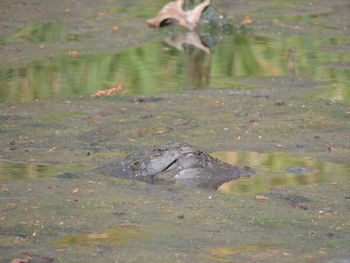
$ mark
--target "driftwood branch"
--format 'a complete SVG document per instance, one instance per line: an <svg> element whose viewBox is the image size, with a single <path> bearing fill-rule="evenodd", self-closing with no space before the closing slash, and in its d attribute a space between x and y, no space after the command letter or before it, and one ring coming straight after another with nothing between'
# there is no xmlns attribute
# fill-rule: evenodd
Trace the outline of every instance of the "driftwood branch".
<svg viewBox="0 0 350 263"><path fill-rule="evenodd" d="M205 8L210 5L210 0L206 0L192 9L188 10L183 10L184 0L176 0L165 5L160 11L156 17L148 20L148 24L153 27L159 27L177 22L178 24L187 28L190 30L194 30L196 27L200 19Z"/></svg>

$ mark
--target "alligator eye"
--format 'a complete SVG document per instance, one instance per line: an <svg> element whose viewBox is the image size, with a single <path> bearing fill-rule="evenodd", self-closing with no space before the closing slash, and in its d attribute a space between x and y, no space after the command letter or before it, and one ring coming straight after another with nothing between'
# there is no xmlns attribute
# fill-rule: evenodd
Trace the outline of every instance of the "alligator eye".
<svg viewBox="0 0 350 263"><path fill-rule="evenodd" d="M169 18L162 20L159 26L162 27L175 24L177 23L177 20L172 18Z"/></svg>

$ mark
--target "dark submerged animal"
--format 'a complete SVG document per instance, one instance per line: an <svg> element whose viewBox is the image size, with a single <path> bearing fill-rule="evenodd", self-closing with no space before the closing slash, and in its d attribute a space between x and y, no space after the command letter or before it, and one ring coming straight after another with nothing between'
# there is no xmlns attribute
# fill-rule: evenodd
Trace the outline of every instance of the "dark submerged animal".
<svg viewBox="0 0 350 263"><path fill-rule="evenodd" d="M162 181L180 183L196 187L216 189L224 183L242 177L248 177L257 174L254 169L247 167L239 167L225 163L211 156L205 152L194 148L188 144L175 142L163 146L138 152L128 156L122 161L108 163L95 169L95 171L101 174L121 178L139 180L151 183Z"/></svg>

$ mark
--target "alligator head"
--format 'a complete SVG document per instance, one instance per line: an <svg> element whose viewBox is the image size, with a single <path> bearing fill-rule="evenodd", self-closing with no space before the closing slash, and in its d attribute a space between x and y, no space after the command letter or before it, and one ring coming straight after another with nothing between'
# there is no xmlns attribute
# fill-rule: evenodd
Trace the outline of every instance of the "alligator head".
<svg viewBox="0 0 350 263"><path fill-rule="evenodd" d="M152 183L162 181L180 183L197 187L216 189L224 183L242 177L248 177L257 174L254 169L247 167L239 167L225 163L211 156L207 153L197 149L185 143L174 142L163 146L150 149L127 156L124 161L108 163L95 169L95 171L102 174L120 178L140 180Z"/></svg>

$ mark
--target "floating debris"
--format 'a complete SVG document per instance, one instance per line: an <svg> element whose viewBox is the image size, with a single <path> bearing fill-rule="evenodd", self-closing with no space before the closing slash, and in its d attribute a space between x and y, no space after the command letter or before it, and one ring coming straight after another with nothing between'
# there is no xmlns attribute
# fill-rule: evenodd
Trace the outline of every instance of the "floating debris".
<svg viewBox="0 0 350 263"><path fill-rule="evenodd" d="M123 87L121 85L117 85L119 86L110 89L102 90L98 91L90 96L94 97L97 97L113 95L115 93L123 90Z"/></svg>

